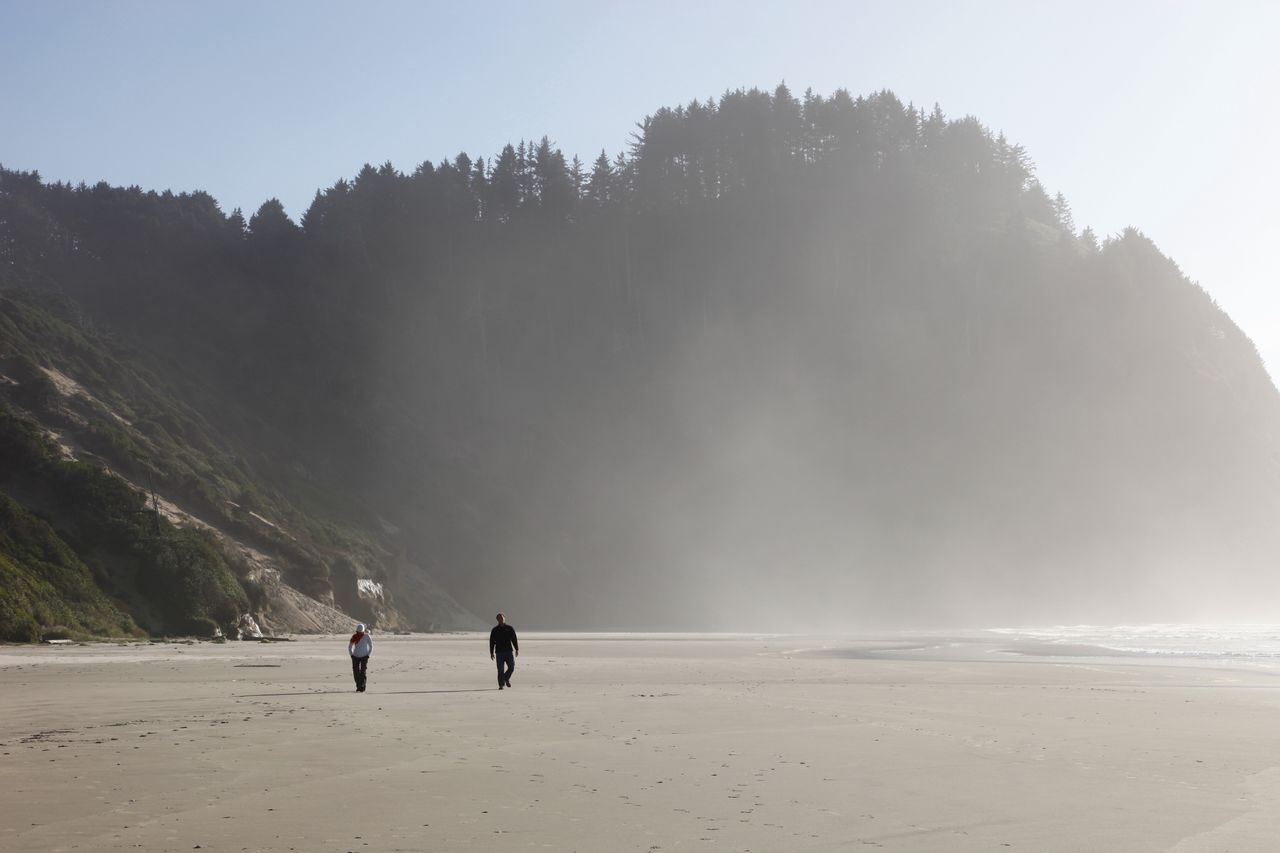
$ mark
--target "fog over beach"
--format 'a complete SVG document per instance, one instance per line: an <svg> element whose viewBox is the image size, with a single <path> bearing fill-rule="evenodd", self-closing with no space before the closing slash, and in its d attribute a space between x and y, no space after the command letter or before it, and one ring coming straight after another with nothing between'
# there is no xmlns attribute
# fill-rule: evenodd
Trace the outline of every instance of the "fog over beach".
<svg viewBox="0 0 1280 853"><path fill-rule="evenodd" d="M904 851L908 853L1275 853L1280 837L1280 256L1280 122L1279 3L823 0L449 5L403 0L0 2L0 78L7 82L0 161L0 853L287 853L536 850L564 853Z"/></svg>

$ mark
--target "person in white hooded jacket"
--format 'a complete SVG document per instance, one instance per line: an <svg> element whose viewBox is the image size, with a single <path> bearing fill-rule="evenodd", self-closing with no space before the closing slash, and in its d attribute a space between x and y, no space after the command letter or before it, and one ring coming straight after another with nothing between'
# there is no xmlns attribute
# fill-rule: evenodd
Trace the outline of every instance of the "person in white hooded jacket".
<svg viewBox="0 0 1280 853"><path fill-rule="evenodd" d="M351 656L353 673L357 692L365 692L367 679L367 664L373 648L371 636L364 623L359 623L349 642L349 655Z"/></svg>

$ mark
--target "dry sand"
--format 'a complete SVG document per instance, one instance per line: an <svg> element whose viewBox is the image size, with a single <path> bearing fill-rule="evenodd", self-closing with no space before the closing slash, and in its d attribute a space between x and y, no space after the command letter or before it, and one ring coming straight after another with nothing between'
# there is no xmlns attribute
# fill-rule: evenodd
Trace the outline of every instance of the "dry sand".
<svg viewBox="0 0 1280 853"><path fill-rule="evenodd" d="M493 851L854 850L951 851L1280 851L1280 679L1271 671L1084 657L1030 658L974 643L873 653L874 643L758 638L528 635L510 691L497 691L484 636L378 637L366 695L353 692L344 638L313 638L287 644L0 647L0 851Z"/></svg>

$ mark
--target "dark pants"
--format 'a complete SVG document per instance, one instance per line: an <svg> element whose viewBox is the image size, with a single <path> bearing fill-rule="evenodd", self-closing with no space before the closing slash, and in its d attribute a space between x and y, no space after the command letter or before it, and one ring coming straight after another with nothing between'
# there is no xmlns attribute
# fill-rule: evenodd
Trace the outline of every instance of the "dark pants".
<svg viewBox="0 0 1280 853"><path fill-rule="evenodd" d="M495 658L497 666L498 683L500 687L509 682L511 674L514 670L515 666L515 659L513 651L506 651L498 650L495 654Z"/></svg>
<svg viewBox="0 0 1280 853"><path fill-rule="evenodd" d="M365 687L367 678L367 668L369 657L368 655L361 657L352 656L352 665L356 688L362 691Z"/></svg>

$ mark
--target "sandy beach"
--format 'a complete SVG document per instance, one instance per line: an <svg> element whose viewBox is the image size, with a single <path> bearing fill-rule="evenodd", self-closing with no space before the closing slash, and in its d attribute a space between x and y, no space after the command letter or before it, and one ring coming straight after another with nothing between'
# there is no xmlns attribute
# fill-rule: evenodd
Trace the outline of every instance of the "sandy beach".
<svg viewBox="0 0 1280 853"><path fill-rule="evenodd" d="M1261 667L1110 657L1075 648L1054 656L1019 653L997 642L634 635L527 635L510 691L498 691L483 635L378 636L367 694L354 693L343 637L308 638L288 643L170 644L0 648L0 849L7 851L488 851L854 850L951 851L1259 851L1280 849L1280 677Z"/></svg>

